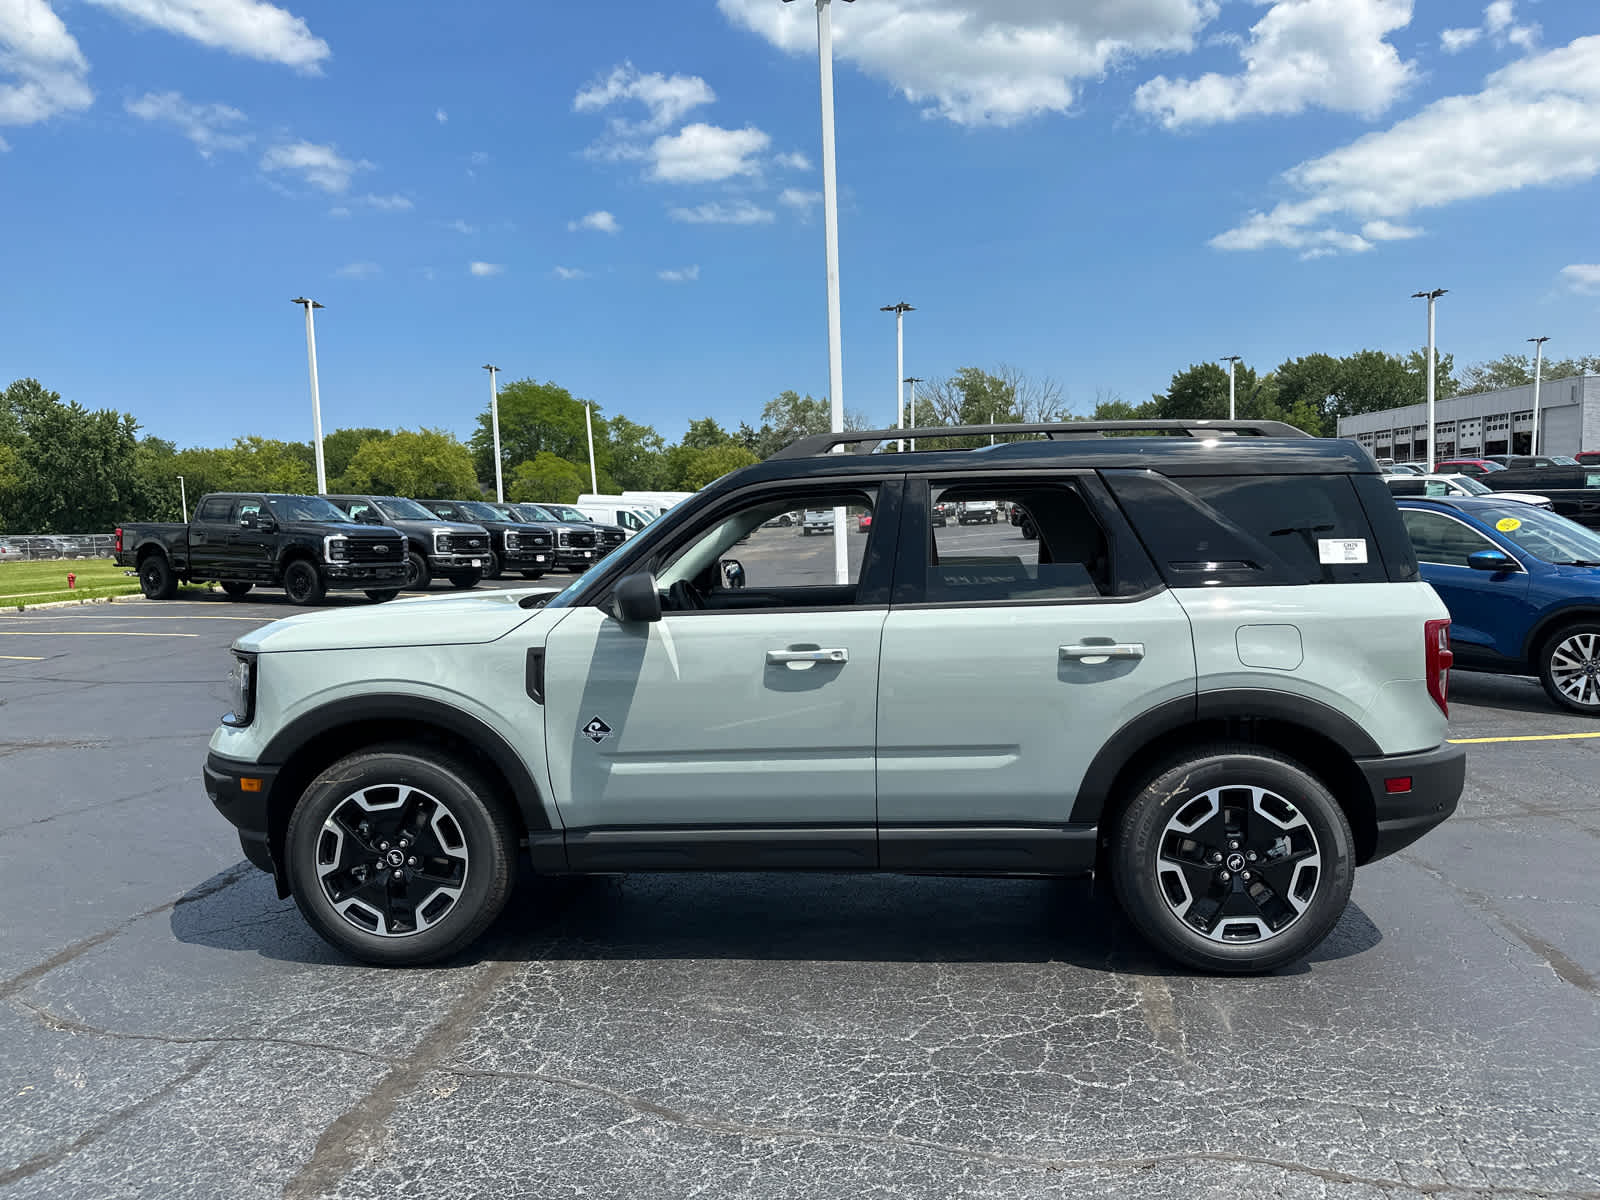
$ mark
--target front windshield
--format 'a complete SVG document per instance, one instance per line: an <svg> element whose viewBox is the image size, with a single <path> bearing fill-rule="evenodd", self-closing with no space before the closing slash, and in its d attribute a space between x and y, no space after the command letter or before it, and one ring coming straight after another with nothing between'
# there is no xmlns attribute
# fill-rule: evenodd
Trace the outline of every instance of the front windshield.
<svg viewBox="0 0 1600 1200"><path fill-rule="evenodd" d="M414 520L433 521L439 518L416 501L404 498L387 498L377 502L378 509L388 520Z"/></svg>
<svg viewBox="0 0 1600 1200"><path fill-rule="evenodd" d="M538 521L554 521L558 519L548 510L538 504L525 503L517 505L517 510L525 520Z"/></svg>
<svg viewBox="0 0 1600 1200"><path fill-rule="evenodd" d="M518 522L523 520L510 505L486 502L481 505L495 514L497 519L510 522Z"/></svg>
<svg viewBox="0 0 1600 1200"><path fill-rule="evenodd" d="M1469 476L1453 476L1451 481L1470 494L1475 495L1493 494L1493 490Z"/></svg>
<svg viewBox="0 0 1600 1200"><path fill-rule="evenodd" d="M1600 566L1600 534L1559 515L1528 505L1510 503L1476 511L1475 515L1521 549L1546 562L1562 564L1580 563Z"/></svg>
<svg viewBox="0 0 1600 1200"><path fill-rule="evenodd" d="M585 523L592 523L589 517L573 507L561 505L549 506L561 519L568 522Z"/></svg>
<svg viewBox="0 0 1600 1200"><path fill-rule="evenodd" d="M305 521L347 524L351 523L350 517L329 501L320 497L268 497L267 502L275 518L280 521Z"/></svg>
<svg viewBox="0 0 1600 1200"><path fill-rule="evenodd" d="M478 520L500 521L515 520L515 518L503 517L496 512L493 506L479 501L458 501L455 506L471 517Z"/></svg>
<svg viewBox="0 0 1600 1200"><path fill-rule="evenodd" d="M1571 466L1575 466L1580 465L1575 458L1567 456L1551 456L1551 462L1558 465Z"/></svg>

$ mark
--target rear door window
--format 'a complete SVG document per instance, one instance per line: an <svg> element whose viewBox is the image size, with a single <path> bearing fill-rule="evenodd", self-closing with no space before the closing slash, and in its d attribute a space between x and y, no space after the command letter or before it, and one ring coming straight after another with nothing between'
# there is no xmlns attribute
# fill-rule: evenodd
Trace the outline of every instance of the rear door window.
<svg viewBox="0 0 1600 1200"><path fill-rule="evenodd" d="M200 507L195 516L195 521L201 523L226 523L229 519L234 503L232 499L225 497L210 497Z"/></svg>

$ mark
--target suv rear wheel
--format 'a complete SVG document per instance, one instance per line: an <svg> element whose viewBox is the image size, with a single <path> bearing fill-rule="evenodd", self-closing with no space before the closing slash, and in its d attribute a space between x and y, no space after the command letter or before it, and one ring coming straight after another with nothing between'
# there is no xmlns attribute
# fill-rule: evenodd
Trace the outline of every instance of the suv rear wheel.
<svg viewBox="0 0 1600 1200"><path fill-rule="evenodd" d="M1257 746L1200 747L1170 764L1141 788L1121 817L1112 846L1114 883L1121 905L1138 930L1163 953L1187 965L1224 973L1260 973L1301 959L1323 941L1345 911L1353 882L1353 839L1347 819L1328 789L1296 763Z"/></svg>
<svg viewBox="0 0 1600 1200"><path fill-rule="evenodd" d="M1546 641L1538 660L1539 677L1547 693L1553 701L1569 710L1591 716L1600 715L1600 622L1580 622L1562 628Z"/></svg>
<svg viewBox="0 0 1600 1200"><path fill-rule="evenodd" d="M381 965L413 965L440 959L461 951L480 936L502 910L512 889L517 843L514 827L483 779L460 762L444 754L387 744L348 756L321 773L303 793L290 819L285 840L285 864L293 895L306 920L329 942L358 958Z"/></svg>

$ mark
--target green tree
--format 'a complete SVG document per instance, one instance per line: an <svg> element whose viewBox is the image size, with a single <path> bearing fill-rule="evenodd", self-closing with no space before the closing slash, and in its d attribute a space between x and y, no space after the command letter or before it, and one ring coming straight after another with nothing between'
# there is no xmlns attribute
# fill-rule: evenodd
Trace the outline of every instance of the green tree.
<svg viewBox="0 0 1600 1200"><path fill-rule="evenodd" d="M634 422L621 414L606 421L610 452L609 471L618 490L663 490L666 484L666 444L658 431L651 426Z"/></svg>
<svg viewBox="0 0 1600 1200"><path fill-rule="evenodd" d="M586 471L572 462L544 450L533 459L521 462L512 473L507 494L512 502L546 502L573 503L586 489L589 479Z"/></svg>
<svg viewBox="0 0 1600 1200"><path fill-rule="evenodd" d="M1474 364L1463 369L1459 394L1474 394L1532 384L1534 372L1534 357L1526 354L1507 354L1496 360ZM1584 356L1575 359L1545 360L1540 371L1542 378L1548 380L1567 378L1585 374L1600 373L1600 356Z"/></svg>
<svg viewBox="0 0 1600 1200"><path fill-rule="evenodd" d="M0 522L16 532L102 532L133 515L136 493L135 460L138 424L131 415L110 410L90 411L75 403L63 403L60 395L43 387L36 379L22 379L10 384L0 396L0 407L7 415L0 424L0 433L9 448Z"/></svg>
<svg viewBox="0 0 1600 1200"><path fill-rule="evenodd" d="M192 480L185 479L184 488L180 488L174 464L177 452L173 442L153 436L147 436L139 440L135 452L135 497L131 516L135 519L153 521L178 521L186 515L180 505L183 489L194 485Z"/></svg>
<svg viewBox="0 0 1600 1200"><path fill-rule="evenodd" d="M350 464L365 443L394 437L394 431L375 428L341 428L324 436L324 455L326 476L331 480L344 475L349 468Z"/></svg>
<svg viewBox="0 0 1600 1200"><path fill-rule="evenodd" d="M1340 417L1375 412L1417 403L1424 399L1424 385L1399 357L1375 350L1361 350L1340 360L1338 386L1335 398L1335 416Z"/></svg>
<svg viewBox="0 0 1600 1200"><path fill-rule="evenodd" d="M585 403L554 382L538 383L532 380L521 380L502 387L498 401L502 463L509 465L535 460L544 451L573 462L588 463L588 441L585 423ZM479 479L491 486L495 478L492 416L487 405L469 442ZM610 472L609 428L598 405L593 405L593 434L597 468Z"/></svg>
<svg viewBox="0 0 1600 1200"><path fill-rule="evenodd" d="M404 431L385 437L366 440L355 453L339 483L339 490L411 497L471 497L477 493L477 479L471 454L452 434L438 430L425 430L418 432Z"/></svg>
<svg viewBox="0 0 1600 1200"><path fill-rule="evenodd" d="M1455 378L1453 356L1436 350L1437 356L1435 379L1436 399L1446 399L1459 393L1459 384ZM1407 369L1419 382L1425 398L1427 355L1426 346L1413 351L1406 356L1405 363Z"/></svg>
<svg viewBox="0 0 1600 1200"><path fill-rule="evenodd" d="M1324 353L1314 354L1287 360L1274 371L1277 381L1279 406L1285 410L1285 419L1314 435L1321 436L1332 432L1336 418L1342 364L1340 359Z"/></svg>
<svg viewBox="0 0 1600 1200"><path fill-rule="evenodd" d="M724 475L760 461L752 451L731 439L721 444L701 449L688 449L678 461L680 472L676 481L677 490L696 491Z"/></svg>

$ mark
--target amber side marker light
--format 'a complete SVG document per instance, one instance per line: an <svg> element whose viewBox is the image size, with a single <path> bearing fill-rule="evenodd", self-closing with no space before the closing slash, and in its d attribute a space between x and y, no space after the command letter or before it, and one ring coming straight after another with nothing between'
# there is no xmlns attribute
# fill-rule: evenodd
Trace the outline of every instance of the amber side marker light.
<svg viewBox="0 0 1600 1200"><path fill-rule="evenodd" d="M240 780L240 788L242 792L256 793L261 791L263 786L263 780L259 778L249 778L247 777ZM1407 780L1407 790L1409 790L1409 780ZM1388 782L1392 785L1392 780ZM1391 787L1390 790L1396 790Z"/></svg>

